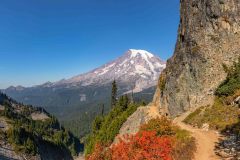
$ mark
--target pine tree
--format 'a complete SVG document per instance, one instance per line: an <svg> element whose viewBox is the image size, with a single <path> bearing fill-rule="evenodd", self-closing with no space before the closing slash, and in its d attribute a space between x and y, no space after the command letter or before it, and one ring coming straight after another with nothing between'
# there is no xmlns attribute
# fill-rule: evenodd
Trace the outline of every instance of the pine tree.
<svg viewBox="0 0 240 160"><path fill-rule="evenodd" d="M127 109L128 105L130 101L129 100L128 95L123 95L123 97L122 95L118 101L119 106L124 110Z"/></svg>
<svg viewBox="0 0 240 160"><path fill-rule="evenodd" d="M26 139L28 140L24 142L24 146L26 150L27 153L31 153L31 154L35 155L37 151L37 149L33 141L29 138Z"/></svg>
<svg viewBox="0 0 240 160"><path fill-rule="evenodd" d="M105 115L104 114L105 106L103 103L101 106L101 116Z"/></svg>
<svg viewBox="0 0 240 160"><path fill-rule="evenodd" d="M131 102L134 103L134 93L132 88L131 97Z"/></svg>
<svg viewBox="0 0 240 160"><path fill-rule="evenodd" d="M112 88L111 99L111 107L114 108L112 107L116 106L117 98L117 85L115 79L112 84Z"/></svg>

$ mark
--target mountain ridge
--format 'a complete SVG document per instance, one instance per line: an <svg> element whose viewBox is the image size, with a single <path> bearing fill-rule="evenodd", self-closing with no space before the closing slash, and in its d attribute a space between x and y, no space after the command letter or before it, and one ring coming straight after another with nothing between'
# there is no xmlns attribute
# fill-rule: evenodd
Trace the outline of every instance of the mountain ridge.
<svg viewBox="0 0 240 160"><path fill-rule="evenodd" d="M71 121L80 116L92 119L99 114L99 106L105 105L105 110L106 114L110 110L110 106L111 84L113 80L116 80L118 87L118 96L134 92L134 100L139 101L143 100L147 103L151 101L156 87L158 78L161 72L165 67L165 63L160 58L155 56L151 53L144 50L135 50L131 49L126 52L119 58L86 73L78 75L69 79L61 80L53 83L49 82L44 83L44 84L31 87L23 87L19 86L15 87L11 87L2 91L5 93L20 102L36 106L42 106L49 112L55 115L62 121ZM82 124L88 129L89 129L88 125ZM80 129L84 132L85 129ZM87 123L90 125L91 122Z"/></svg>
<svg viewBox="0 0 240 160"><path fill-rule="evenodd" d="M166 64L165 62L160 59L160 58L145 50L129 49L128 51L124 53L124 55L118 58L89 71L72 77L67 79L62 79L58 81L54 82L49 81L42 84L29 87L25 87L20 85L15 87L16 86L11 86L3 90L18 90L20 91L27 88L46 87L57 87L63 85L68 85L73 86L77 85L86 86L94 84L95 85L99 83L100 83L101 86L103 83L108 83L114 80L115 79L120 79L120 81L128 81L128 79L123 80L122 76L128 75L128 71L134 71L129 75L135 74L139 74L144 78L150 78L148 85L145 89L151 87L152 87L150 81L152 80L156 81L158 78L160 72L165 68ZM129 64L131 63L132 64L136 63L135 70L135 71L130 68L135 68ZM126 69L122 72L121 67L125 67ZM143 62L137 62L135 61L140 61L145 59L145 63ZM145 66L140 67L139 63L141 63ZM109 70L110 72L115 71L109 75ZM153 75L153 78L149 77ZM99 79L103 77L103 80ZM126 67L127 66L125 65L129 66L131 67ZM108 76L109 78L105 77ZM117 67L117 69L114 68ZM143 69L146 68L148 69ZM86 81L88 82L83 82Z"/></svg>

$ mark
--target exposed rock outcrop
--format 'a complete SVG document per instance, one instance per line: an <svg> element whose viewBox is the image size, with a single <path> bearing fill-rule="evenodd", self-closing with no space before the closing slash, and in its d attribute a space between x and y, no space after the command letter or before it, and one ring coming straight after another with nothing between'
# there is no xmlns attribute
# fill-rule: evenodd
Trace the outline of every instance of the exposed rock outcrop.
<svg viewBox="0 0 240 160"><path fill-rule="evenodd" d="M177 42L174 54L172 58L168 60L166 70L160 75L159 83L153 102L164 114L167 113L174 117L192 108L207 105L212 103L214 91L217 87L226 77L222 64L231 65L240 55L240 0L181 0L181 14Z"/></svg>
<svg viewBox="0 0 240 160"><path fill-rule="evenodd" d="M152 117L147 114L152 108L157 108L157 114L166 115L174 117L188 110L193 110L198 107L212 104L215 90L218 86L226 77L222 64L231 65L240 55L240 0L181 0L180 3L181 7L180 22L177 41L174 54L172 58L168 60L166 68L161 74L153 101L149 106L144 109L140 108L131 116L128 119L120 130L120 135L127 133L135 133L141 124ZM144 118L144 122L140 120ZM139 117L140 114L144 117Z"/></svg>
<svg viewBox="0 0 240 160"><path fill-rule="evenodd" d="M150 106L147 106L139 107L135 113L134 111L134 115L133 113L122 126L119 132L120 133L119 136L120 138L122 135L129 134L134 134L138 132L139 128L140 125L146 123L150 120L161 116L157 107L149 105ZM116 141L115 142L119 139L118 138L114 140Z"/></svg>

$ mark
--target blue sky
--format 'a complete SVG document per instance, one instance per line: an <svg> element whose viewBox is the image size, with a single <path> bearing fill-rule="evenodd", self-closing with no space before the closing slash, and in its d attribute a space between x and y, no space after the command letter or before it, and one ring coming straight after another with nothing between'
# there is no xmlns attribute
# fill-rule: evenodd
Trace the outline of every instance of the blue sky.
<svg viewBox="0 0 240 160"><path fill-rule="evenodd" d="M54 81L73 76L88 71L120 56L127 50L131 48L148 50L165 60L169 58L172 54L174 49L177 35L177 29L179 21L179 0L82 0L0 0L0 42L0 88L5 88L11 85L18 85L29 86L43 83L47 81Z"/></svg>

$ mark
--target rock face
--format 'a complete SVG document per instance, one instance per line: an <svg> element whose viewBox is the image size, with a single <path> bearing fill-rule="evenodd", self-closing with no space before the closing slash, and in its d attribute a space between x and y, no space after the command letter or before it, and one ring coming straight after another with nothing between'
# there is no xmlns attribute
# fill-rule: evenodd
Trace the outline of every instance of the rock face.
<svg viewBox="0 0 240 160"><path fill-rule="evenodd" d="M119 132L119 135L115 138L115 142L117 142L119 136L120 137L126 134L134 134L138 132L139 128L139 126L143 124L148 122L149 120L160 117L159 111L157 107L155 106L148 105L148 106L139 107L136 112L133 113L122 126Z"/></svg>
<svg viewBox="0 0 240 160"><path fill-rule="evenodd" d="M168 60L166 68L162 73L159 80L159 84L154 98L153 103L160 108L160 111L164 114L169 114L174 117L189 109L210 104L212 103L214 91L217 87L226 77L222 64L231 65L240 55L240 0L180 0L181 12L180 23L178 33L178 37L174 54L172 58Z"/></svg>
<svg viewBox="0 0 240 160"><path fill-rule="evenodd" d="M207 105L212 103L214 98L213 94L218 85L225 79L226 75L222 66L222 64L231 65L240 55L240 0L181 0L180 3L181 8L180 21L176 46L174 54L172 58L168 60L165 70L161 74L153 101L148 107L140 108L125 122L120 130L119 136L128 133L136 133L140 125L147 122L152 116L148 114L153 108L157 108L155 111L162 115L168 115L174 117L188 110Z"/></svg>

